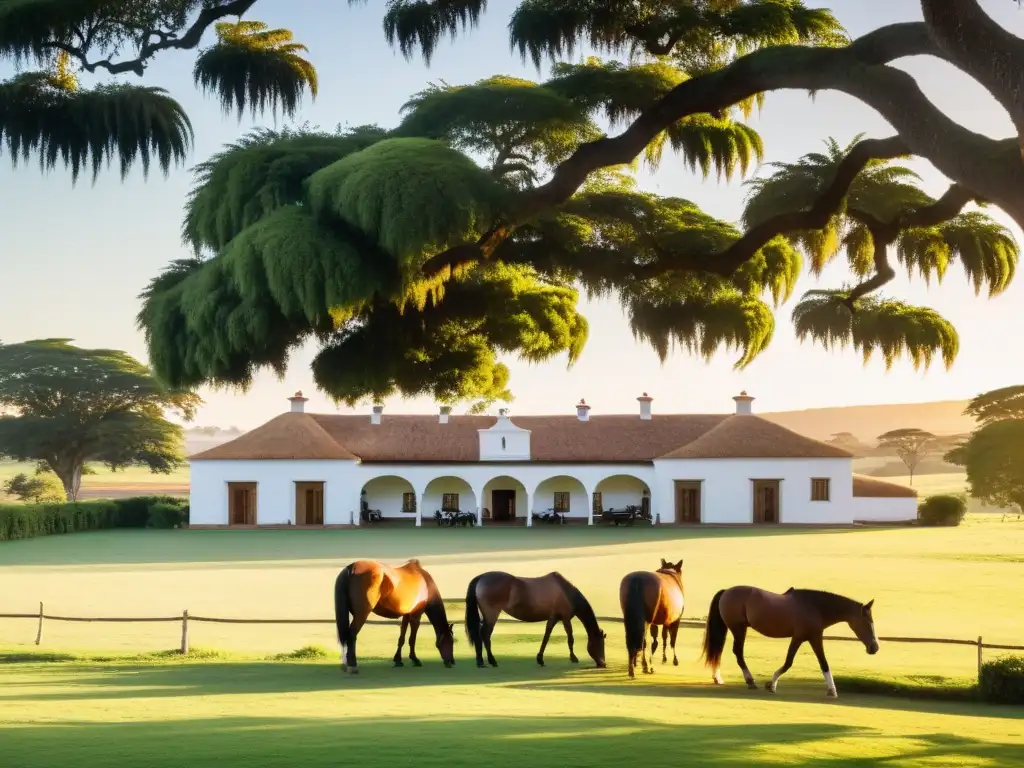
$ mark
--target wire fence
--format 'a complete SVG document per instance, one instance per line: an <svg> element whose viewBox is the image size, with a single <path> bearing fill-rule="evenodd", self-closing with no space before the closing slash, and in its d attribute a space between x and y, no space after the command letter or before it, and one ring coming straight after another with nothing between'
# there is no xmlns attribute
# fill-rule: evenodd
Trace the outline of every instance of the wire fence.
<svg viewBox="0 0 1024 768"><path fill-rule="evenodd" d="M150 617L95 617L67 616L45 613L44 604L40 602L38 613L0 613L0 619L37 620L36 646L42 645L45 621L87 623L179 623L181 631L179 651L183 654L189 653L189 623L231 624L236 625L334 625L335 619L228 618L193 615L186 609L181 615ZM985 643L980 635L976 640L964 639L907 637L880 637L878 641L892 643L970 646L977 649L977 672L980 680L985 650L1014 651L1024 651L1024 646ZM689 629L703 629L706 621L682 620L679 627ZM364 624L371 625L396 626L399 620L387 619L369 619ZM845 642L860 642L857 638L837 635L826 635L825 640ZM622 616L599 616L598 622L623 624ZM446 605L464 605L464 600L445 600ZM456 619L451 623L462 624L464 620Z"/></svg>

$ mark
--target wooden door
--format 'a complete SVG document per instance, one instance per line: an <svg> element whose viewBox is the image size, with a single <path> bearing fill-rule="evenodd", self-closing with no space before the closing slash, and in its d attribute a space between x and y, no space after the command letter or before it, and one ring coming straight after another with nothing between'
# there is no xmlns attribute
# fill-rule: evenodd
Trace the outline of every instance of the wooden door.
<svg viewBox="0 0 1024 768"><path fill-rule="evenodd" d="M515 519L516 515L516 494L515 490L494 490L492 493L492 515L494 521L510 521Z"/></svg>
<svg viewBox="0 0 1024 768"><path fill-rule="evenodd" d="M701 515L701 481L676 481L676 522L682 524L698 524L702 522Z"/></svg>
<svg viewBox="0 0 1024 768"><path fill-rule="evenodd" d="M228 484L229 504L229 525L257 525L257 484L248 482L235 482Z"/></svg>
<svg viewBox="0 0 1024 768"><path fill-rule="evenodd" d="M305 526L322 526L324 522L324 482L296 482L296 525Z"/></svg>
<svg viewBox="0 0 1024 768"><path fill-rule="evenodd" d="M780 522L780 480L754 480L753 485L753 523L775 524Z"/></svg>

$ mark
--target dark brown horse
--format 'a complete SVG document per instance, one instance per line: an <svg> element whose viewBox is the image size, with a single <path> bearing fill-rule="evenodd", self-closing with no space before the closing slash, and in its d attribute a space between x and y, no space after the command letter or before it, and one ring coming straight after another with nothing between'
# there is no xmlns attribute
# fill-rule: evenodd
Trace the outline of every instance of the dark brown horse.
<svg viewBox="0 0 1024 768"><path fill-rule="evenodd" d="M402 618L402 623L394 663L397 668L403 666L402 649L409 628L409 659L417 667L422 665L415 653L415 643L421 619L425 613L435 632L437 647L446 668L455 665L453 649L454 642L453 625L448 622L442 598L431 576L421 566L418 560L414 559L399 567L388 566L376 561L364 560L354 562L342 569L335 582L335 605L337 632L342 649L342 670L357 674L356 637L371 613L387 618Z"/></svg>
<svg viewBox="0 0 1024 768"><path fill-rule="evenodd" d="M544 666L544 653L554 626L561 621L566 632L571 663L579 663L574 651L574 639L571 620L578 617L588 634L587 651L598 667L605 667L605 632L600 629L593 609L582 593L559 573L553 572L538 578L521 578L505 572L493 571L476 576L469 584L466 597L466 633L475 648L477 667L484 668L483 650L485 646L490 666L498 666L491 649L491 639L496 622L503 611L514 618L524 622L547 622L544 636L536 660L539 665Z"/></svg>
<svg viewBox="0 0 1024 768"><path fill-rule="evenodd" d="M756 689L757 685L744 660L743 649L748 627L769 638L791 638L789 649L784 663L765 686L768 691L775 693L778 680L791 667L798 649L805 642L809 643L816 656L827 685L827 696L837 697L836 687L823 649L823 632L839 622L846 622L871 656L879 651L879 646L872 615L873 599L865 605L849 598L829 592L791 588L781 595L749 586L735 586L718 592L713 598L710 606L703 647L703 656L707 665L712 669L715 684L723 684L720 671L721 659L728 630L734 634L733 651L749 688Z"/></svg>
<svg viewBox="0 0 1024 768"><path fill-rule="evenodd" d="M629 678L634 678L638 654L645 674L653 674L653 654L657 647L657 627L661 626L669 631L674 658L676 638L685 603L681 572L683 561L672 564L663 559L657 572L641 571L628 574L621 580L619 598L624 621L628 659ZM646 654L648 626L654 641L650 666L647 660ZM663 660L667 660L663 648Z"/></svg>

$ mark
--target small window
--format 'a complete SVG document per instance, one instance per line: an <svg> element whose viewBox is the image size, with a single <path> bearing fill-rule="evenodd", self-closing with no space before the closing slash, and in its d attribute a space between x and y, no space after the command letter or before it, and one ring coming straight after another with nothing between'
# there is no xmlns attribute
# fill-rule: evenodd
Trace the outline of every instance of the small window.
<svg viewBox="0 0 1024 768"><path fill-rule="evenodd" d="M413 514L416 512L416 494L412 492L404 492L402 500L402 512Z"/></svg>
<svg viewBox="0 0 1024 768"><path fill-rule="evenodd" d="M599 515L603 513L602 492L594 492L592 499L592 509L594 513Z"/></svg>
<svg viewBox="0 0 1024 768"><path fill-rule="evenodd" d="M554 512L569 512L570 508L570 492L554 492Z"/></svg>
<svg viewBox="0 0 1024 768"><path fill-rule="evenodd" d="M811 501L821 501L826 502L830 500L830 479L826 478L814 478L811 482Z"/></svg>
<svg viewBox="0 0 1024 768"><path fill-rule="evenodd" d="M506 450L506 438L502 436L501 440L501 444L502 450Z"/></svg>
<svg viewBox="0 0 1024 768"><path fill-rule="evenodd" d="M459 493L445 493L442 497L442 510L446 511L453 510L459 510Z"/></svg>

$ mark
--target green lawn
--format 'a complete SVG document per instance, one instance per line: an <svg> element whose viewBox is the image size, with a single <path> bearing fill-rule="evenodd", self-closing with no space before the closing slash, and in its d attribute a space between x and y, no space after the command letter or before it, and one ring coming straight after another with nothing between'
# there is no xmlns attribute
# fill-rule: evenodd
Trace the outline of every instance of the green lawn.
<svg viewBox="0 0 1024 768"><path fill-rule="evenodd" d="M129 655L177 645L177 624L46 624L43 650L102 649L116 653L113 659L0 665L0 741L7 764L28 768L67 764L91 768L118 760L151 768L185 765L309 766L368 765L605 766L634 761L639 748L643 764L864 766L1013 765L1024 763L1024 728L1020 710L962 703L910 701L852 693L851 675L919 684L970 682L976 664L973 648L883 644L881 653L869 658L855 642L826 645L839 686L839 701L828 701L812 654L805 650L775 696L746 690L733 660L726 659L726 688L713 688L697 659L701 632L681 630L678 647L680 666L631 682L626 679L621 625L608 623L610 669L570 668L561 631L555 633L544 670L531 662L542 627L504 623L495 632L499 669L475 670L467 642L459 636L457 668L442 669L427 630L420 641L423 669L389 667L397 630L370 626L361 637L362 675L341 676L330 625L250 626L191 624L192 646L229 649L233 656L160 661ZM1024 524L977 516L961 529L878 529L820 532L749 529L680 530L567 528L452 530L377 527L352 531L244 531L105 532L0 543L0 612L33 611L44 600L49 612L82 615L206 615L245 617L330 618L332 581L339 568L357 556L399 561L418 555L448 598L462 597L468 578L486 568L503 568L526 576L558 569L585 591L600 615L617 615L617 582L628 570L655 567L660 557L684 558L689 617L702 618L716 588L747 582L782 591L793 585L832 589L863 600L875 597L879 634L965 637L1020 644L1024 631L1017 590L1024 558ZM762 679L780 665L787 643L754 638L747 662ZM34 622L0 621L0 645L16 653L33 652ZM310 644L321 644L331 656L319 662L274 662L264 656Z"/></svg>

